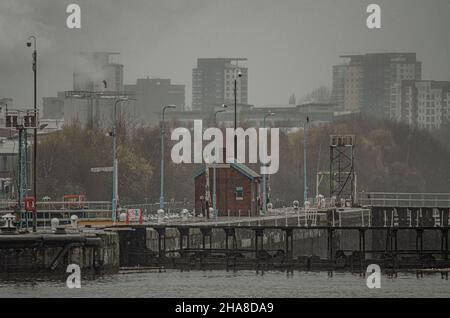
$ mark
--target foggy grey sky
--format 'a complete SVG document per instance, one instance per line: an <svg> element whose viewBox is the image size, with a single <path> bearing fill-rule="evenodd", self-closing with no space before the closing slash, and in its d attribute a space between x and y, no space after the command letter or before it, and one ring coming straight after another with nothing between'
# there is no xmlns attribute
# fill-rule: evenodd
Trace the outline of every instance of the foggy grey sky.
<svg viewBox="0 0 450 318"><path fill-rule="evenodd" d="M298 98L321 85L331 86L333 64L339 62L338 55L374 52L416 52L419 60L423 61L423 79L450 80L450 0L254 0L69 0L0 0L0 97L12 97L16 106L32 107L32 85L31 52L25 45L28 36L34 34L38 37L39 57L39 97L56 95L57 91L70 90L72 85L73 51L117 51L121 53L120 62L125 65L125 83L133 83L137 77L170 77L174 83L186 85L186 104L191 105L191 84L192 70L198 57L247 57L249 70L249 103L257 105L286 103L293 92ZM382 9L382 30L368 30L365 25L367 6L371 3L378 3ZM66 6L71 3L80 4L82 12L82 30L70 30L66 28Z"/></svg>

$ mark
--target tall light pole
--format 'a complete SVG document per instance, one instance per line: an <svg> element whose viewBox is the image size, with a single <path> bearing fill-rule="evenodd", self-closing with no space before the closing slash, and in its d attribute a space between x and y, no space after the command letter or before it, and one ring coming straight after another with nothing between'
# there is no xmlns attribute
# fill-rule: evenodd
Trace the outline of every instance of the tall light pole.
<svg viewBox="0 0 450 318"><path fill-rule="evenodd" d="M111 133L113 140L113 184L112 207L112 222L115 223L117 215L118 187L118 173L117 144L117 104L122 102L125 100L119 99L115 101L113 111L113 128Z"/></svg>
<svg viewBox="0 0 450 318"><path fill-rule="evenodd" d="M266 179L266 175L264 172L263 177L263 212L266 213L267 211L267 192ZM270 112L266 114L263 119L263 128L266 128L266 121L267 117L276 115L273 112L269 111ZM265 166L265 163L264 164Z"/></svg>
<svg viewBox="0 0 450 318"><path fill-rule="evenodd" d="M36 184L37 168L37 161L36 163L37 155L37 128L34 128L33 153L33 194L34 200L33 225L33 232L37 232L37 204L36 206L37 198ZM37 117L37 40L35 36L30 36L27 43L27 47L31 47L33 43L33 52L32 56L33 60L33 65L32 67L34 75L34 115ZM35 119L37 123L38 118Z"/></svg>
<svg viewBox="0 0 450 318"><path fill-rule="evenodd" d="M161 131L161 170L160 193L160 209L164 209L164 144L165 124L165 113L166 109L172 109L177 107L174 105L166 105L168 106L163 106L162 116Z"/></svg>
<svg viewBox="0 0 450 318"><path fill-rule="evenodd" d="M112 222L114 223L117 217L118 199L119 198L118 193L118 167L117 144L117 105L122 102L127 102L134 99L119 98L115 100L113 111L113 126L112 130L111 135L113 139L113 184L112 207Z"/></svg>
<svg viewBox="0 0 450 318"><path fill-rule="evenodd" d="M234 138L234 153L235 161L237 161L237 137L236 133L237 127L237 78L235 78L234 81L234 129L235 133ZM242 74L240 70L239 69L238 76L240 79L242 76Z"/></svg>
<svg viewBox="0 0 450 318"><path fill-rule="evenodd" d="M304 203L308 200L308 196L307 177L307 134L307 130L309 122L309 117L308 115L304 124Z"/></svg>
<svg viewBox="0 0 450 318"><path fill-rule="evenodd" d="M216 183L216 168L214 165L213 172L213 203L214 215L217 216L217 206ZM215 126L217 127L217 114L220 113L225 112L228 106L224 104L222 106L223 109L218 110L215 112L214 119Z"/></svg>

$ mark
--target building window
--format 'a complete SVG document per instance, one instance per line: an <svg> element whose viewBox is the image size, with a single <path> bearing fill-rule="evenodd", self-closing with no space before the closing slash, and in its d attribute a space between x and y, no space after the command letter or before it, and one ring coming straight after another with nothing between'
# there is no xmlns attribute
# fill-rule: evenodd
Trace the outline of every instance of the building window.
<svg viewBox="0 0 450 318"><path fill-rule="evenodd" d="M243 187L236 187L235 193L236 195L236 200L243 200Z"/></svg>

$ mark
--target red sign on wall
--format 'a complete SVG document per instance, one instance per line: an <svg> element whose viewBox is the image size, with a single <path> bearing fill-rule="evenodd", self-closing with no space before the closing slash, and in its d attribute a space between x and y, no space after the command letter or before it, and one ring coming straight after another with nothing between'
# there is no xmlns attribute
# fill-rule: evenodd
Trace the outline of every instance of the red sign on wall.
<svg viewBox="0 0 450 318"><path fill-rule="evenodd" d="M34 197L26 197L24 201L25 201L25 211L28 212L34 212L35 210L35 202Z"/></svg>

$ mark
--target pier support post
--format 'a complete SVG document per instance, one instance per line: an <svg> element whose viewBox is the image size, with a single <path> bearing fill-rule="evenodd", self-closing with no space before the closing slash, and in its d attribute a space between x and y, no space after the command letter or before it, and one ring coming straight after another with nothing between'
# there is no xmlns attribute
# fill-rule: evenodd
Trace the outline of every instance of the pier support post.
<svg viewBox="0 0 450 318"><path fill-rule="evenodd" d="M202 228L201 230L202 238L202 249L205 250L206 248L206 244L205 240L207 235L206 231L207 230Z"/></svg>
<svg viewBox="0 0 450 318"><path fill-rule="evenodd" d="M286 245L285 250L285 254L288 259L292 259L293 255L293 230L289 228L286 228L285 231L286 236L285 234L286 239L285 243Z"/></svg>
<svg viewBox="0 0 450 318"><path fill-rule="evenodd" d="M222 229L224 230L226 237L226 247L227 253L228 255L229 245L229 237L232 237L233 239L233 248L234 248L238 247L236 246L237 244L235 234L235 228L233 227L226 227Z"/></svg>
<svg viewBox="0 0 450 318"><path fill-rule="evenodd" d="M359 229L360 238L359 239L359 247L361 256L361 260L364 261L365 261L366 257L365 248L366 245L365 240L366 229Z"/></svg>
<svg viewBox="0 0 450 318"><path fill-rule="evenodd" d="M190 247L190 237L189 232L190 232L188 228L187 230L186 236L187 242L187 249L191 248Z"/></svg>
<svg viewBox="0 0 450 318"><path fill-rule="evenodd" d="M166 243L165 245L166 239L166 229L165 227L163 228L156 228L155 230L157 231L158 235L158 254L160 258L165 257ZM162 247L162 244L162 240L164 240L164 243Z"/></svg>
<svg viewBox="0 0 450 318"><path fill-rule="evenodd" d="M184 238L185 236L187 240L186 245L186 249L189 249L190 247L190 238L189 236L190 228L186 227L179 227L178 230L180 234L180 250L183 250L184 248Z"/></svg>
<svg viewBox="0 0 450 318"><path fill-rule="evenodd" d="M394 242L393 246L394 250L392 253L392 249L391 247L391 251L393 266L393 273L397 278L397 270L396 272L397 264L398 246L398 229L392 229L392 233L391 238Z"/></svg>
<svg viewBox="0 0 450 318"><path fill-rule="evenodd" d="M225 233L226 239L226 267L228 271L229 265L229 254L230 256L229 249L229 237L233 237L233 247L236 248L235 227L224 227L223 229Z"/></svg>
<svg viewBox="0 0 450 318"><path fill-rule="evenodd" d="M448 260L448 228L442 228L441 231L441 246L442 256L444 260Z"/></svg>
<svg viewBox="0 0 450 318"><path fill-rule="evenodd" d="M210 228L201 228L202 240L202 247L205 251L206 249L206 237L209 237L210 246L209 249L212 249L212 229Z"/></svg>
<svg viewBox="0 0 450 318"><path fill-rule="evenodd" d="M261 243L260 250L263 250L263 238L264 230L261 228L253 228L253 230L255 234L255 258L258 258L258 253L259 247L258 247L260 239L261 239L260 245Z"/></svg>
<svg viewBox="0 0 450 318"><path fill-rule="evenodd" d="M421 228L417 228L416 231L416 252L420 257L420 258L422 257L423 247L423 231L425 231Z"/></svg>
<svg viewBox="0 0 450 318"><path fill-rule="evenodd" d="M334 229L329 228L327 231L327 237L328 257L330 268L329 276L331 272L331 277L334 267L334 263L333 246L334 242L333 239Z"/></svg>

